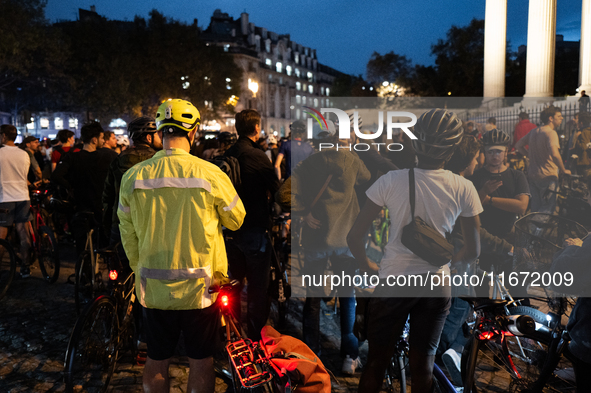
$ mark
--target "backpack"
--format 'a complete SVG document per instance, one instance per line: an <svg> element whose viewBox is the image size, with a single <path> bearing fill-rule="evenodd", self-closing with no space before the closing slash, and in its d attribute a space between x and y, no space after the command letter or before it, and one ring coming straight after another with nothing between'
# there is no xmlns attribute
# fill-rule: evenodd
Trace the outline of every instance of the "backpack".
<svg viewBox="0 0 591 393"><path fill-rule="evenodd" d="M235 189L238 190L242 187L241 186L240 165L238 159L234 157L223 155L225 156L217 156L212 159L212 163L219 167L230 179Z"/></svg>
<svg viewBox="0 0 591 393"><path fill-rule="evenodd" d="M61 145L55 145L57 146L53 146L52 149L60 153L60 159L58 163L59 165L59 162L63 161L66 156L74 152L75 148L73 146L66 152Z"/></svg>
<svg viewBox="0 0 591 393"><path fill-rule="evenodd" d="M261 344L265 347L265 352L269 354L273 363L277 369L282 371L290 380L292 384L292 391L296 390L301 393L329 393L331 390L331 376L322 362L318 357L306 344L299 340L290 336L280 334L272 326L264 326L261 332Z"/></svg>

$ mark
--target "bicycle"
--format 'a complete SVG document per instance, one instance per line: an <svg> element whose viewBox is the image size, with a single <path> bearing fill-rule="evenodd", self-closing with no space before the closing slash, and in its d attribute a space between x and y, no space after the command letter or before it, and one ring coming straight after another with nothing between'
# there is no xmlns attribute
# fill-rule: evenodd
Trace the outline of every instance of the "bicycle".
<svg viewBox="0 0 591 393"><path fill-rule="evenodd" d="M285 324L289 298L291 297L291 288L289 281L291 268L290 263L290 240L291 236L288 223L291 218L289 214L283 214L274 218L274 224L270 234L269 239L272 249L271 278L270 280L269 291L273 299L277 300L278 310L278 324Z"/></svg>
<svg viewBox="0 0 591 393"><path fill-rule="evenodd" d="M407 384L407 370L409 366L409 345L408 338L410 330L409 320L408 319L396 347L396 351L389 364L386 370L384 381L386 391L390 393L405 393L409 390ZM438 365L434 364L433 372L434 388L434 392L449 393L458 393L462 390L458 391Z"/></svg>
<svg viewBox="0 0 591 393"><path fill-rule="evenodd" d="M30 210L33 215L33 220L25 223L26 227L25 229L27 234L31 240L30 253L30 262L37 260L43 277L48 283L54 283L59 278L60 264L58 246L52 231L46 224L43 212L42 206L47 197L48 192L45 188L44 190L36 190L31 193L31 203ZM21 263L21 255L15 251L21 247L15 229L15 223L9 229L6 239L2 241L0 250L2 261L0 268L0 299L5 296L12 281L16 273L16 266Z"/></svg>
<svg viewBox="0 0 591 393"><path fill-rule="evenodd" d="M81 310L84 303L95 299L98 294L107 292L107 288L108 278L102 276L106 270L105 267L110 265L110 259L114 258L118 261L117 251L110 247L99 249L95 249L98 230L98 226L94 229L91 224L94 222L94 213L85 211L74 214L72 221L73 223L77 222L83 225L87 230L86 240L84 250L80 255L75 266L75 284L74 295L77 315L80 315Z"/></svg>
<svg viewBox="0 0 591 393"><path fill-rule="evenodd" d="M552 193L557 195L557 201L558 215L567 219L578 222L588 229L591 229L591 208L587 201L587 196L589 192L581 175L561 175L559 179L558 188L555 190L547 190L547 193Z"/></svg>
<svg viewBox="0 0 591 393"><path fill-rule="evenodd" d="M86 306L85 310L77 320L70 337L64 361L66 392L104 392L108 391L116 366L127 348L131 351L132 359L136 356L138 350L139 332L139 313L135 293L135 277L133 273L125 271L116 259L110 259L109 278L113 288L109 295L102 295Z"/></svg>
<svg viewBox="0 0 591 393"><path fill-rule="evenodd" d="M476 316L471 336L465 346L461 359L461 369L464 392L484 392L491 388L513 391L512 389L525 387L538 376L540 367L543 363L546 348L551 338L551 332L548 326L548 316L540 311L531 307L518 305L508 299L496 299L465 297L460 297L473 306Z"/></svg>
<svg viewBox="0 0 591 393"><path fill-rule="evenodd" d="M233 389L235 393L246 392L276 393L296 390L296 386L291 387L291 381L287 375L282 373L272 361L264 346L261 342L253 342L238 328L239 324L232 314L230 304L232 300L236 299L236 288L240 285L238 281L234 280L220 285L212 285L208 290L209 294L218 293L217 305L220 309L220 316L222 324L225 328L225 338L226 342L225 349L228 359Z"/></svg>
<svg viewBox="0 0 591 393"><path fill-rule="evenodd" d="M41 272L46 281L53 284L59 277L60 265L58 245L54 233L48 225L48 213L44 210L44 206L49 197L49 192L47 188L34 190L31 195L31 211L34 216L34 226L29 222L29 227L32 238L33 249L35 252L31 260L35 260L35 254L38 258Z"/></svg>

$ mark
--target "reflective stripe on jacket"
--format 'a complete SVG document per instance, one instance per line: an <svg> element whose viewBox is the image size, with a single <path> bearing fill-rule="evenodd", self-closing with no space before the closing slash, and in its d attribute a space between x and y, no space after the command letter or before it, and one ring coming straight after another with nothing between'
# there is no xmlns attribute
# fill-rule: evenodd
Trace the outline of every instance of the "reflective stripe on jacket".
<svg viewBox="0 0 591 393"><path fill-rule="evenodd" d="M179 148L159 151L151 158L136 165L127 171L122 178L118 213L122 242L136 277L136 292L143 307L167 310L184 310L205 308L213 303L207 291L214 272L227 273L227 259L222 232L222 225L231 230L237 230L242 224L246 213L243 205L228 177L217 166L195 157Z"/></svg>

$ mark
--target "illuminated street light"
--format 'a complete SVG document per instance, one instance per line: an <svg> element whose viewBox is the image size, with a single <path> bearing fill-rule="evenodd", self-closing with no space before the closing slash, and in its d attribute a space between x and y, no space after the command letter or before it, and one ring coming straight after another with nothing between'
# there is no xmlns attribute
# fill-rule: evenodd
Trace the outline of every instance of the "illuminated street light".
<svg viewBox="0 0 591 393"><path fill-rule="evenodd" d="M256 98L256 94L258 91L259 86L257 82L249 78L248 81L248 89L253 93L253 97Z"/></svg>

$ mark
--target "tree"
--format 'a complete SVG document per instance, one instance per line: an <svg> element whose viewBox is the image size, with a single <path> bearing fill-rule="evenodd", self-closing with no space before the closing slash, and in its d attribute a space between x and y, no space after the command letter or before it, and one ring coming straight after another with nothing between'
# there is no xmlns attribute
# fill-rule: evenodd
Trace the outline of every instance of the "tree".
<svg viewBox="0 0 591 393"><path fill-rule="evenodd" d="M53 31L45 19L44 8L46 4L46 0L1 0L0 5L0 59L0 91L6 101L12 103L1 105L7 110L21 109L26 106L30 109L46 108L48 101L47 97L57 92L58 79L62 79L65 75L63 69L68 50L60 36Z"/></svg>
<svg viewBox="0 0 591 393"><path fill-rule="evenodd" d="M400 85L405 85L411 77L413 70L411 60L406 58L404 55L397 55L392 51L383 55L376 52L373 53L367 65L367 77L369 82L375 85L378 85L385 81L386 81Z"/></svg>
<svg viewBox="0 0 591 393"><path fill-rule="evenodd" d="M473 19L467 27L452 26L447 33L445 40L439 39L437 43L432 46L432 54L436 56L436 67L438 75L442 83L438 88L437 95L442 96L450 92L455 96L482 96L483 92L484 41L484 20Z"/></svg>
<svg viewBox="0 0 591 393"><path fill-rule="evenodd" d="M230 95L240 95L241 69L235 65L231 56L215 46L208 46L199 39L199 30L196 24L189 25L168 18L153 9L148 20L138 17L132 22L110 21L101 17L92 20L62 23L59 27L68 38L72 49L69 72L72 76L70 88L69 103L70 107L92 112L93 117L109 118L122 116L133 117L143 114L154 114L158 105L166 99L176 97L191 100L202 113L202 117L215 117L220 109L225 109L225 104Z"/></svg>

